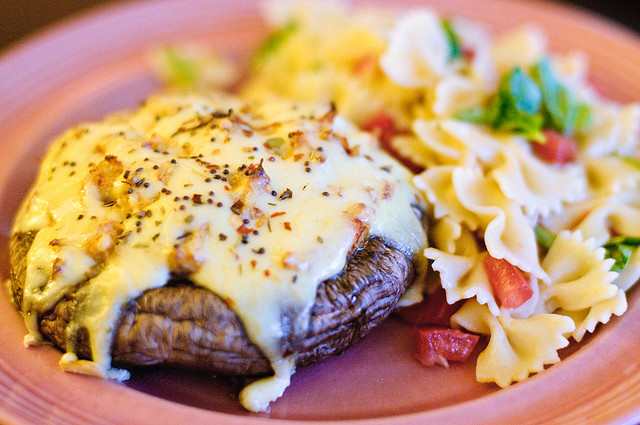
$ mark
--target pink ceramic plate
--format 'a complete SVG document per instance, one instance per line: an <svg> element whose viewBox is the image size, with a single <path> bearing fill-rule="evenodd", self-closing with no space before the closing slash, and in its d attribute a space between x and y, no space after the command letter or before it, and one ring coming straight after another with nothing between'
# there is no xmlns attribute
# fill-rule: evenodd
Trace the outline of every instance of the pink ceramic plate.
<svg viewBox="0 0 640 425"><path fill-rule="evenodd" d="M61 354L50 346L26 350L22 343L26 328L6 297L0 297L0 422L7 424L233 424L309 424L348 421L352 424L535 423L553 422L566 424L605 423L635 423L640 420L640 296L636 289L630 296L628 312L601 329L589 341L564 352L565 360L528 380L503 390L474 382L474 362L449 368L422 368L411 357L412 344L408 328L392 320L343 355L299 371L284 396L273 404L271 413L255 415L244 412L232 395L239 384L206 376L160 369L135 373L126 385L61 372L57 363ZM3 280L8 278L7 244L13 214L31 182L47 142L65 128L81 120L96 119L113 110L133 106L157 88L145 58L150 47L163 42L192 39L209 41L215 48L242 56L264 36L265 30L259 18L257 3L249 0L172 0L124 3L66 23L5 53L0 61L0 124L1 132L0 203L0 272ZM432 4L443 12L458 14L483 22L499 32L532 21L548 33L553 51L577 50L587 51L592 63L592 79L604 93L623 103L640 98L640 41L634 35L588 14L549 3L499 0L404 1L402 5Z"/></svg>

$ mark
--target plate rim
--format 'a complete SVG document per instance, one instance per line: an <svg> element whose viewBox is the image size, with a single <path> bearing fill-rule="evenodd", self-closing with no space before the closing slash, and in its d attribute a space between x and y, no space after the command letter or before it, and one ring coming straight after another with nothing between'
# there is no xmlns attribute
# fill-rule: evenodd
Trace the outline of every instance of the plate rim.
<svg viewBox="0 0 640 425"><path fill-rule="evenodd" d="M126 15L139 10L146 10L151 3L155 6L161 5L181 4L180 0L162 0L151 2L137 0L133 2L122 2L96 6L81 14L75 14L55 24L49 26L21 40L0 52L0 76L8 63L18 60L23 60L41 48L43 40L54 38L58 42L81 28L91 27L90 21L98 19L107 20L115 16ZM610 37L623 37L626 43L635 43L634 50L640 51L640 36L629 28L588 11L544 0L529 2L519 0L513 3L527 4L529 8L540 4L546 4L558 11L564 12L571 16L577 16L597 24L597 28L591 30L597 32L605 28ZM383 424L406 423L416 420L424 420L426 415L446 418L461 407L485 403L487 398L499 397L500 391L458 404L452 405L421 412L384 418L353 420L347 421L351 423ZM246 423L254 423L254 419L250 417L243 417L205 410L144 394L144 398L149 397L157 401L195 410L217 416L212 420L224 419L224 423L233 423L233 420L241 420ZM326 424L333 421L306 421L270 419L269 423L311 424L318 423ZM629 421L640 417L640 406L626 412L627 418L620 418ZM553 368L561 367L568 363L577 362L581 357L579 352ZM0 418L14 421L9 423L24 423L5 416L10 415L8 411L0 408ZM597 338L603 333L605 338L612 332L607 328L598 330ZM6 176L4 170L0 177L0 185L6 183ZM484 3L500 3L508 0L489 0ZM525 385L537 377L533 377L526 381L516 385ZM264 418L256 418L255 423L264 423ZM193 0L194 3L207 3L201 0Z"/></svg>

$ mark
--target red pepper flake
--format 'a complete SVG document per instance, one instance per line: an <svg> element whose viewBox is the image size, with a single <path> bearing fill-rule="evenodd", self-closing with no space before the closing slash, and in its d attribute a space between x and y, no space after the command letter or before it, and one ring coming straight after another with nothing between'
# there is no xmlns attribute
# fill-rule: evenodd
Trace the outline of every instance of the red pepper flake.
<svg viewBox="0 0 640 425"><path fill-rule="evenodd" d="M292 230L290 222L284 222L283 225L286 230L290 231Z"/></svg>
<svg viewBox="0 0 640 425"><path fill-rule="evenodd" d="M293 156L294 161L296 162L303 158L304 156L304 154L302 153L298 153Z"/></svg>
<svg viewBox="0 0 640 425"><path fill-rule="evenodd" d="M202 204L202 195L200 194L195 194L192 196L192 200L194 204Z"/></svg>
<svg viewBox="0 0 640 425"><path fill-rule="evenodd" d="M286 212L280 211L281 212L276 212L270 215L270 218L272 218L284 215L286 214Z"/></svg>
<svg viewBox="0 0 640 425"><path fill-rule="evenodd" d="M269 277L271 273L269 273L271 272L267 269L264 270L264 275L267 277Z"/></svg>
<svg viewBox="0 0 640 425"><path fill-rule="evenodd" d="M253 230L253 229L248 227L244 224L243 224L235 230L237 231L237 232L244 235L251 233Z"/></svg>
<svg viewBox="0 0 640 425"><path fill-rule="evenodd" d="M257 265L257 260L253 259L255 260L251 260L250 265L251 263L252 268L254 268L255 269Z"/></svg>

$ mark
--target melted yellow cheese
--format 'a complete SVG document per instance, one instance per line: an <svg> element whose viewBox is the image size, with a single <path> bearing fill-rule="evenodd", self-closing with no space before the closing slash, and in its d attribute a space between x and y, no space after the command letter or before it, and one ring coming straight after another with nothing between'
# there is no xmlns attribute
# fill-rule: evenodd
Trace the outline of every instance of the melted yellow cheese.
<svg viewBox="0 0 640 425"><path fill-rule="evenodd" d="M237 100L164 95L151 98L137 111L112 116L101 122L85 124L69 130L52 144L37 180L16 219L13 232L38 231L28 256L23 311L31 339L39 339L37 317L72 292L76 301L75 312L66 332L69 337L82 328L88 329L95 368L74 362L75 347L68 345L63 367L73 371L109 371L113 332L123 306L144 291L164 285L172 276L183 276L223 297L240 317L249 336L271 362L276 375L248 386L241 395L242 403L251 410L263 410L287 388L295 363L295 354L284 358L281 342L287 337L280 318L292 315L295 334L304 336L319 282L341 272L350 251L360 236L379 236L419 262L427 238L411 206L423 202L409 182L409 173L377 148L371 136L356 130L327 107L313 107L280 102L249 106Z"/></svg>

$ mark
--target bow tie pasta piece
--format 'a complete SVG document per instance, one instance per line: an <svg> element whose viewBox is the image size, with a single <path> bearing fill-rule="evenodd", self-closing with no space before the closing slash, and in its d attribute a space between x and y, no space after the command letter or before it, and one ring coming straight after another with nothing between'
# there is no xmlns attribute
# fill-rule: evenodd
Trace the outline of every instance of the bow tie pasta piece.
<svg viewBox="0 0 640 425"><path fill-rule="evenodd" d="M440 165L450 165L471 166L479 164L486 165L492 164L500 151L505 150L505 145L502 139L491 134L476 125L462 121L450 120L419 120L415 121L412 127L414 132L434 155Z"/></svg>
<svg viewBox="0 0 640 425"><path fill-rule="evenodd" d="M382 68L392 81L406 87L413 87L428 86L433 84L445 75L454 71L457 64L450 61L450 49L449 42L438 15L432 10L421 10L408 15L398 20L395 28L391 33L387 50L380 60Z"/></svg>
<svg viewBox="0 0 640 425"><path fill-rule="evenodd" d="M628 262L624 268L620 271L618 276L613 283L617 286L623 291L627 291L637 283L640 278L640 250L636 249L631 255Z"/></svg>
<svg viewBox="0 0 640 425"><path fill-rule="evenodd" d="M529 217L546 216L553 212L558 214L566 203L579 201L587 197L587 184L585 174L581 166L575 166L555 167L545 163L535 157L516 144L512 144L510 149L504 149L500 155L501 164L493 169L492 174L505 196L521 206Z"/></svg>
<svg viewBox="0 0 640 425"><path fill-rule="evenodd" d="M494 382L501 387L507 387L514 381L521 381L532 373L541 372L546 364L554 364L560 361L557 351L570 343L565 336L574 331L575 325L569 317L555 314L540 314L524 319L513 318L504 310L497 317L485 306L472 299L466 302L451 319L453 325L475 333L490 335L488 346L478 357L476 371L476 379L480 382Z"/></svg>
<svg viewBox="0 0 640 425"><path fill-rule="evenodd" d="M435 116L444 118L452 116L459 111L465 109L474 107L479 104L484 104L488 100L492 93L491 88L482 86L468 78L455 74L446 77L436 84L431 91L433 101L431 105L431 111Z"/></svg>
<svg viewBox="0 0 640 425"><path fill-rule="evenodd" d="M433 261L432 266L433 270L439 273L441 284L446 292L448 304L452 304L462 299L468 299L475 298L479 304L486 305L490 312L495 315L500 314L500 309L493 294L492 289L486 274L482 266L481 255L473 255L465 256L446 253L433 248L429 248L425 250L425 256Z"/></svg>
<svg viewBox="0 0 640 425"><path fill-rule="evenodd" d="M593 126L588 133L583 135L583 149L588 155L593 157L616 153L624 155L632 155L637 153L638 138L640 137L640 104L631 104L622 106L617 104L602 102L594 102L592 106L593 110L594 122Z"/></svg>
<svg viewBox="0 0 640 425"><path fill-rule="evenodd" d="M490 52L490 43L486 30L468 21L461 19L446 20L431 10L424 9L400 18L390 33L385 52L380 59L381 68L387 77L398 85L409 88L418 88L426 90L429 101L418 106L417 115L447 117L453 114L462 107L471 107L482 103L495 89L497 74Z"/></svg>
<svg viewBox="0 0 640 425"><path fill-rule="evenodd" d="M457 167L449 166L442 166L429 169L413 179L415 186L424 192L429 202L433 205L434 211L434 216L436 219L447 217L458 223L462 223L471 230L477 229L480 223L476 215L469 211L461 204L453 182L453 175Z"/></svg>
<svg viewBox="0 0 640 425"><path fill-rule="evenodd" d="M610 283L617 277L617 273L609 272L614 260L604 258L605 250L600 248L596 248L592 239L584 241L580 232L563 231L557 235L547 254L542 261L542 266L547 273L551 281L549 285L541 291L552 309L559 308L570 310L577 310L585 308L597 302L614 296L618 288Z"/></svg>
<svg viewBox="0 0 640 425"><path fill-rule="evenodd" d="M640 209L633 206L615 202L607 198L603 198L588 211L580 222L576 229L580 231L585 239L594 239L597 245L603 245L608 241L612 234L621 235L640 235Z"/></svg>
<svg viewBox="0 0 640 425"><path fill-rule="evenodd" d="M440 165L463 165L463 150L464 146L460 141L448 138L441 125L441 121L435 120L423 120L419 119L413 122L412 128L413 132L418 136L418 139L424 147L424 151L432 157L433 166Z"/></svg>
<svg viewBox="0 0 640 425"><path fill-rule="evenodd" d="M609 197L614 196L623 198L626 200L640 204L638 197L638 191L634 190L640 186L640 164L635 158L629 157L622 157L617 155L592 158L585 158L585 169L589 179L589 188L594 197ZM632 199L628 199L630 194Z"/></svg>
<svg viewBox="0 0 640 425"><path fill-rule="evenodd" d="M457 197L464 207L478 216L481 227L485 229L484 236L484 241L488 251L495 258L504 259L524 272L530 273L540 279L547 280L547 276L540 266L538 259L538 249L532 225L530 221L523 213L520 207L506 198L495 181L491 176L484 176L481 170L477 169L456 168L453 172L452 179Z"/></svg>
<svg viewBox="0 0 640 425"><path fill-rule="evenodd" d="M466 109L482 103L485 96L482 92L479 92L472 82L465 78L454 75L450 77L445 78L436 85L433 91L434 99L432 106L432 110L435 115L442 117L452 115L460 109Z"/></svg>
<svg viewBox="0 0 640 425"><path fill-rule="evenodd" d="M533 26L526 26L505 34L494 40L491 46L491 55L499 74L503 75L515 67L528 68L545 56L547 51L547 40L544 34L540 29Z"/></svg>
<svg viewBox="0 0 640 425"><path fill-rule="evenodd" d="M609 271L614 260L604 258L604 249L594 247L593 238L583 242L582 234L578 231L571 233L565 230L558 235L542 262L542 266L551 278L551 283L545 287L541 288L541 296L549 310L572 317L576 325L576 329L573 335L575 340L580 341L586 331L592 332L597 324L608 322L612 314L620 315L626 311L627 304L624 292L613 283L619 274Z"/></svg>
<svg viewBox="0 0 640 425"><path fill-rule="evenodd" d="M600 322L604 324L608 322L613 314L620 316L626 311L627 307L626 295L622 289L618 289L614 296L596 303L589 308L575 311L563 310L558 310L557 313L570 317L576 325L576 329L571 335L576 341L580 342L586 332L592 333Z"/></svg>
<svg viewBox="0 0 640 425"><path fill-rule="evenodd" d="M444 217L431 223L431 245L447 253L465 256L477 256L479 249L475 235L466 227L448 217Z"/></svg>

